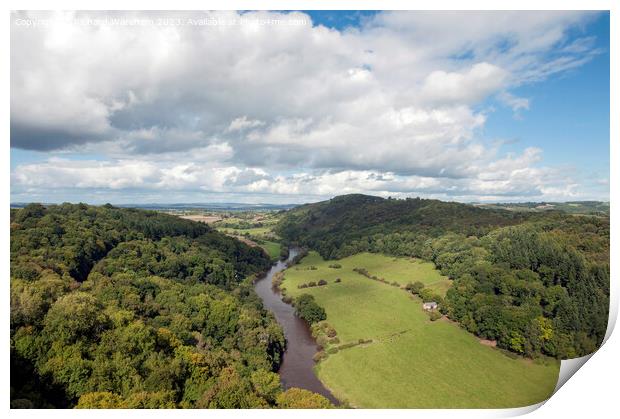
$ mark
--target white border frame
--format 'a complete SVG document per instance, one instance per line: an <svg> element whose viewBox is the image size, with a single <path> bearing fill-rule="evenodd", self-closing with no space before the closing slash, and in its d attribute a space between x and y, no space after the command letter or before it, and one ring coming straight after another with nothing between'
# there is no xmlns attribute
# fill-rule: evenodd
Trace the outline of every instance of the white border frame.
<svg viewBox="0 0 620 419"><path fill-rule="evenodd" d="M328 10L610 10L610 74L611 78L610 115L618 115L618 77L620 70L618 63L618 2L602 0L550 0L529 0L513 1L471 0L465 3L457 0L419 0L412 2L393 0L331 0L267 0L261 1L241 0L219 1L178 0L167 2L114 0L81 2L76 0L58 0L53 2L38 0L13 1L8 0L1 33L4 56L0 70L7 93L10 87L10 10L36 9L95 10ZM591 358L587 367L577 373L576 377L566 383L548 402L520 409L456 410L402 410L392 409L370 410L340 410L319 412L322 417L342 417L348 415L373 417L377 414L395 417L456 417L469 418L514 416L531 412L542 406L531 417L580 417L598 415L606 416L620 405L615 390L620 370L616 357L620 349L620 343L616 335L612 335L618 312L618 277L612 257L611 304L606 343ZM0 347L0 358L8 368L10 332L8 328L10 300L8 283L9 267L10 142L9 113L10 94L5 94L2 103L2 130L8 151L0 154L0 166L4 168L1 185L3 202L0 211L5 222L1 224L3 238L0 253L5 280L2 290L2 311L4 342ZM93 418L124 417L167 417L173 412L166 410L147 411L143 410L123 411L96 410L84 411L71 410L67 411L42 410L32 411L10 410L13 417L29 417L41 415L48 417L89 417ZM253 417L283 417L293 414L301 418L315 418L317 411L257 410L246 411L222 410L207 413L201 410L179 410L172 413L179 417L202 417L207 414L225 418L246 415ZM615 202L615 189L618 184L619 118L610 118L610 201ZM618 242L617 207L611 204L611 255L617 254ZM9 376L7 368L2 379L3 409L9 410ZM566 372L566 362L563 361L562 374ZM578 364L577 360L568 364Z"/></svg>

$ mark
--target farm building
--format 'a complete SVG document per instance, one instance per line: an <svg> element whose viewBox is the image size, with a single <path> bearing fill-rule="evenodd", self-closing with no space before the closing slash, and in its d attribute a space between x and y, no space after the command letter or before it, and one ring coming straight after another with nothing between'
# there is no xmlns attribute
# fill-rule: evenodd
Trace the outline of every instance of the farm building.
<svg viewBox="0 0 620 419"><path fill-rule="evenodd" d="M427 311L437 309L438 304L435 302L425 302L427 303L423 303L423 309Z"/></svg>

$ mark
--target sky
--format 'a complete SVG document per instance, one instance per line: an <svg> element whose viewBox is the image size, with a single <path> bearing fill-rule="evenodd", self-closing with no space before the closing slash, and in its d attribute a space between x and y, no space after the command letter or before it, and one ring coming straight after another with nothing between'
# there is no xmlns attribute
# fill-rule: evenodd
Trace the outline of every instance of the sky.
<svg viewBox="0 0 620 419"><path fill-rule="evenodd" d="M11 202L76 202L125 204L185 202L294 203L314 202L349 193L363 193L387 197L419 197L466 202L609 200L609 14L605 12L388 12L324 11L220 12L13 12L11 30Z"/></svg>

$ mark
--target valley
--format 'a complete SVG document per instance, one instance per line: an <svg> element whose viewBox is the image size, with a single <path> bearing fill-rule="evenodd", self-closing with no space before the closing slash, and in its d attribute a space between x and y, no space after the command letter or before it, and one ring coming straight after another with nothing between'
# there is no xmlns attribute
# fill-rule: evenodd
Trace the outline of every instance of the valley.
<svg viewBox="0 0 620 419"><path fill-rule="evenodd" d="M342 268L329 268L335 261L326 261L313 251L299 263L287 269L281 286L287 296L296 297L305 293L311 294L327 313L327 322L337 333L337 343L330 343L330 339L319 335L325 357L316 366L317 375L337 397L355 407L368 408L484 408L517 407L537 403L549 397L555 387L560 364L554 359L527 360L520 357L511 357L497 349L481 345L475 337L447 319L432 321L422 308L422 299L413 296L402 288L407 281L420 281L430 288L443 293L449 284L433 267L418 261L380 255L360 254L336 261ZM353 271L354 268L363 268L389 282L385 283L367 278ZM300 284L322 280L328 285L299 289ZM356 346L338 349L351 344ZM360 340L370 343L358 344Z"/></svg>

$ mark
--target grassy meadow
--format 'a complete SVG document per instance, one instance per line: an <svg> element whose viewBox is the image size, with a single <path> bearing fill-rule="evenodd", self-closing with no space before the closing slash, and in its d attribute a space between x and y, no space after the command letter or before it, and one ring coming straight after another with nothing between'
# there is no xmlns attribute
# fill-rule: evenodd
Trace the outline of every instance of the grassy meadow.
<svg viewBox="0 0 620 419"><path fill-rule="evenodd" d="M317 364L316 370L319 378L337 397L354 407L369 408L487 408L517 407L537 403L549 397L555 386L560 366L554 359L543 362L509 357L499 350L480 344L477 338L455 324L443 319L432 322L421 307L421 301L400 288L369 279L353 271L353 267L366 268L370 274L403 284L418 281L443 292L449 287L450 281L439 274L431 264L404 258L396 258L373 254L360 254L337 261L325 261L312 251L301 263L286 270L283 285L287 294L294 297L306 292L314 295L316 300L327 312L327 321L336 331L339 342L326 345L327 352L334 352ZM299 284L326 279L327 286L298 289ZM373 342L339 350L335 348L348 343L357 343L361 338ZM342 265L339 269L329 268L335 263ZM337 277L341 282L335 283Z"/></svg>
<svg viewBox="0 0 620 419"><path fill-rule="evenodd" d="M272 259L277 259L280 257L281 245L280 243L272 241L265 240L261 245L263 248L271 258Z"/></svg>

